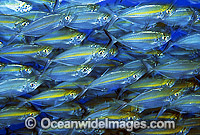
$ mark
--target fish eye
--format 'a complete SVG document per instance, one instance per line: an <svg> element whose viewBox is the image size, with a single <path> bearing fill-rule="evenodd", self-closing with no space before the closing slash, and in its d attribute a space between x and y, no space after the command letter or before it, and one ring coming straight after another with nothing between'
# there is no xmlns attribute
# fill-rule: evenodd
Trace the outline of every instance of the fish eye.
<svg viewBox="0 0 200 135"><path fill-rule="evenodd" d="M173 95L178 96L179 96L179 93L176 93Z"/></svg>
<svg viewBox="0 0 200 135"><path fill-rule="evenodd" d="M26 68L25 70L29 75L31 73L31 69L30 68Z"/></svg>
<svg viewBox="0 0 200 135"><path fill-rule="evenodd" d="M36 85L32 83L31 84L30 82L30 86L33 87Z"/></svg>
<svg viewBox="0 0 200 135"><path fill-rule="evenodd" d="M138 75L133 75L133 78L136 78L137 76Z"/></svg>
<svg viewBox="0 0 200 135"><path fill-rule="evenodd" d="M77 38L78 39L82 38L82 35L78 35Z"/></svg>
<svg viewBox="0 0 200 135"><path fill-rule="evenodd" d="M107 20L109 18L106 16L102 19Z"/></svg>
<svg viewBox="0 0 200 135"><path fill-rule="evenodd" d="M3 47L3 42L0 41L0 48Z"/></svg>
<svg viewBox="0 0 200 135"><path fill-rule="evenodd" d="M25 26L27 24L24 22L23 21L22 26Z"/></svg>
<svg viewBox="0 0 200 135"><path fill-rule="evenodd" d="M26 26L30 23L27 22L24 22L20 25L25 26Z"/></svg>
<svg viewBox="0 0 200 135"><path fill-rule="evenodd" d="M172 10L173 9L170 9L166 10L167 15L168 14L171 14Z"/></svg>
<svg viewBox="0 0 200 135"><path fill-rule="evenodd" d="M83 70L83 72L86 72L88 68L86 67L84 67Z"/></svg>
<svg viewBox="0 0 200 135"><path fill-rule="evenodd" d="M168 40L169 36L163 36L162 39L164 40Z"/></svg>
<svg viewBox="0 0 200 135"><path fill-rule="evenodd" d="M66 16L65 19L65 20L69 20L70 18L70 16Z"/></svg>
<svg viewBox="0 0 200 135"><path fill-rule="evenodd" d="M105 49L102 49L98 52L101 56L105 51Z"/></svg>
<svg viewBox="0 0 200 135"><path fill-rule="evenodd" d="M111 51L110 54L113 55L114 53L114 51Z"/></svg>
<svg viewBox="0 0 200 135"><path fill-rule="evenodd" d="M44 49L43 51L44 53L48 53L48 49Z"/></svg>
<svg viewBox="0 0 200 135"><path fill-rule="evenodd" d="M102 55L103 53L103 51L100 51L99 54Z"/></svg>
<svg viewBox="0 0 200 135"><path fill-rule="evenodd" d="M115 50L113 49L111 49L110 52L111 55L115 54Z"/></svg>

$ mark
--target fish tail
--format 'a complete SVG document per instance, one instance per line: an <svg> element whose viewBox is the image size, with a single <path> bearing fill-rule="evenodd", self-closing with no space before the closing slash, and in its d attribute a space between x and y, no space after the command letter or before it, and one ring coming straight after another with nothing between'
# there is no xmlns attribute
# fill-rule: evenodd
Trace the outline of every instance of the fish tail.
<svg viewBox="0 0 200 135"><path fill-rule="evenodd" d="M16 98L21 101L21 102L16 106L20 108L21 107L28 103L28 100L24 98L18 97Z"/></svg>
<svg viewBox="0 0 200 135"><path fill-rule="evenodd" d="M56 0L53 8L53 12L55 12L58 8L60 3L59 0Z"/></svg>
<svg viewBox="0 0 200 135"><path fill-rule="evenodd" d="M174 8L175 7L175 3L179 0L173 0L175 1L171 0L173 1L169 8L170 10L170 8Z"/></svg>
<svg viewBox="0 0 200 135"><path fill-rule="evenodd" d="M165 112L167 108L163 106L159 112L158 113L156 117L156 119L160 116Z"/></svg>
<svg viewBox="0 0 200 135"><path fill-rule="evenodd" d="M36 127L36 129L38 133L38 135L42 135L43 134L43 130L40 128Z"/></svg>
<svg viewBox="0 0 200 135"><path fill-rule="evenodd" d="M117 14L114 12L113 12L111 8L108 7L110 7L107 3L107 6L105 7L100 8L100 11L105 12L111 15L112 18L111 19L103 28L103 29L107 29L115 23L118 19L118 14Z"/></svg>
<svg viewBox="0 0 200 135"><path fill-rule="evenodd" d="M200 81L195 75L194 77L198 82L199 84L200 82Z"/></svg>
<svg viewBox="0 0 200 135"><path fill-rule="evenodd" d="M46 9L47 9L50 14L52 11L49 6L47 6L44 2L43 4Z"/></svg>
<svg viewBox="0 0 200 135"><path fill-rule="evenodd" d="M119 41L105 29L103 29L105 33L108 37L110 40L107 46L107 49L110 49L114 43L115 45L115 43Z"/></svg>
<svg viewBox="0 0 200 135"><path fill-rule="evenodd" d="M108 29L109 27L113 26L113 25L118 19L117 15L112 15L112 17L110 21L104 26L104 29Z"/></svg>
<svg viewBox="0 0 200 135"><path fill-rule="evenodd" d="M98 10L101 12L105 12L111 15L112 16L116 16L117 18L118 14L112 11L112 9L111 5L107 3L105 7L102 7ZM116 0L115 5L117 2Z"/></svg>
<svg viewBox="0 0 200 135"><path fill-rule="evenodd" d="M43 77L44 74L50 65L51 65L52 61L53 60L48 59L50 60L47 60L46 64L43 71L39 76L39 78Z"/></svg>
<svg viewBox="0 0 200 135"><path fill-rule="evenodd" d="M169 41L162 51L163 55L171 46L172 48L172 43L173 45L172 41Z"/></svg>
<svg viewBox="0 0 200 135"><path fill-rule="evenodd" d="M148 63L143 60L141 60L142 63L146 68L149 74L150 73L153 71L153 67Z"/></svg>
<svg viewBox="0 0 200 135"><path fill-rule="evenodd" d="M125 102L114 111L117 112L118 112L127 106L127 103Z"/></svg>
<svg viewBox="0 0 200 135"><path fill-rule="evenodd" d="M198 18L199 11L198 13L194 8L190 7L190 10L193 11L194 14L193 14L191 19L184 30L187 31L189 32L187 33L191 33L193 29L194 30L197 31L199 30L195 30L193 27L195 20L199 19Z"/></svg>
<svg viewBox="0 0 200 135"><path fill-rule="evenodd" d="M83 89L75 99L76 100L78 100L83 97L83 95L87 92L88 88L84 88L86 89Z"/></svg>
<svg viewBox="0 0 200 135"><path fill-rule="evenodd" d="M10 38L7 43L7 45L9 45L14 42L14 41L19 35L19 33L18 33L14 35L10 37Z"/></svg>

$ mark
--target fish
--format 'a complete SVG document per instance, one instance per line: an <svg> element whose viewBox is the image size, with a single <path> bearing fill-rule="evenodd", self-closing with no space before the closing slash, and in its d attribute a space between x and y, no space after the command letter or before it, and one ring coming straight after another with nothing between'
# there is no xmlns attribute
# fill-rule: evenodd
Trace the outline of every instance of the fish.
<svg viewBox="0 0 200 135"><path fill-rule="evenodd" d="M68 103L64 103L58 106L56 106L48 107L42 110L42 112L44 112L54 117L63 118L75 117L78 116L78 117L83 115L84 111L80 105L76 103L72 102L66 102Z"/></svg>
<svg viewBox="0 0 200 135"><path fill-rule="evenodd" d="M78 86L87 86L96 78L88 76L87 76L82 78L81 78L73 82L68 81L62 82L55 86L54 89L79 89L80 87Z"/></svg>
<svg viewBox="0 0 200 135"><path fill-rule="evenodd" d="M16 123L14 124L20 123L24 123L25 118L30 117L30 116L34 117L38 116L40 112L32 108L28 107L20 107L20 108L16 106L11 106L9 107L8 107L1 109L0 114L0 119L1 123L0 125L4 127L6 127L7 126Z"/></svg>
<svg viewBox="0 0 200 135"><path fill-rule="evenodd" d="M170 79L183 79L190 78L194 77L195 74L198 74L199 66L198 67L199 63L198 61L182 60L178 60L176 61L170 62L160 65L156 66L154 69L156 72Z"/></svg>
<svg viewBox="0 0 200 135"><path fill-rule="evenodd" d="M120 30L117 26L111 25L113 26L110 26L107 30L109 33L118 39L119 38L125 34L127 33L127 32L121 29ZM105 37L102 37L103 32L102 34L101 32L99 37L104 38L104 40L106 40ZM98 41L97 40L95 37L96 40L94 41ZM90 40L90 39L91 38L87 39ZM94 36L95 36L95 35L94 34ZM98 36L97 35L97 37L98 37Z"/></svg>
<svg viewBox="0 0 200 135"><path fill-rule="evenodd" d="M105 1L106 0L88 0L81 2L77 0L62 0L62 2L66 2L73 3L79 5L89 5L94 4Z"/></svg>
<svg viewBox="0 0 200 135"><path fill-rule="evenodd" d="M86 92L90 92L93 90L97 90L100 92L106 92L116 90L120 88L122 88L129 84L133 83L140 79L147 71L145 66L144 66L142 62L140 62L140 66L136 65L137 66L133 65L138 62L136 61L133 62L131 64L131 62L126 65L125 65L120 68L112 70L107 73L103 73L103 75L95 80L89 85L85 88L84 88L77 98L77 99L82 97ZM133 68L132 68L128 66L131 66L132 64Z"/></svg>
<svg viewBox="0 0 200 135"><path fill-rule="evenodd" d="M61 4L59 7L60 8L55 11L59 13L64 13L69 12L75 14L83 12L97 12L100 8L100 6L96 4L92 4L86 5L88 4L84 5L86 4L82 5L81 4L79 5L68 5L64 4L62 7L62 1Z"/></svg>
<svg viewBox="0 0 200 135"><path fill-rule="evenodd" d="M15 45L11 45L3 47L5 48L0 49L0 57L2 57L6 59L8 59L12 61L21 62L25 62L23 61L27 62L27 61L29 62L33 60L31 58L29 61L29 57L34 58L39 58L46 57L52 52L53 48L50 46L45 46L31 45L21 44L17 44ZM26 55L26 59L24 59L25 57Z"/></svg>
<svg viewBox="0 0 200 135"><path fill-rule="evenodd" d="M196 33L194 34L192 34L182 38L176 42L171 44L171 46L174 45L176 45L182 48L189 50L200 49L198 42L200 37L200 34Z"/></svg>
<svg viewBox="0 0 200 135"><path fill-rule="evenodd" d="M127 88L130 92L130 90L132 91L140 89L143 90L141 89L147 90L166 87L170 87L169 88L173 86L176 81L176 80L171 79L167 79L151 78L145 78L143 79L142 79L126 87L126 90Z"/></svg>
<svg viewBox="0 0 200 135"><path fill-rule="evenodd" d="M51 68L49 68L45 73L44 71L44 75L43 77L47 76L54 80L59 81L68 81L73 82L80 78L86 77L87 75L91 73L94 67L92 63L91 65L86 65L70 66L62 65Z"/></svg>
<svg viewBox="0 0 200 135"><path fill-rule="evenodd" d="M38 130L39 134L64 134L62 135L70 134L71 133L73 129L67 128L61 128L63 129L57 128L50 128L46 129L38 129L39 131ZM79 133L78 131L77 133Z"/></svg>
<svg viewBox="0 0 200 135"><path fill-rule="evenodd" d="M43 17L39 19L34 21L28 25L24 27L23 28L20 32L20 34L22 34L28 36L33 36L37 37L47 34L53 30L57 28L61 27L61 28L65 26L61 23L65 20L65 21L69 21L65 19L65 17L69 17L68 16L60 14L51 14L53 15L48 15Z"/></svg>
<svg viewBox="0 0 200 135"><path fill-rule="evenodd" d="M172 47L166 50L165 53L166 55L166 53L170 55L179 59L185 60L186 59L191 59L192 58L193 59L198 57L200 53L198 50L194 49L195 50L190 50L175 46L172 46Z"/></svg>
<svg viewBox="0 0 200 135"><path fill-rule="evenodd" d="M23 94L32 92L38 87L42 84L43 81L41 80L36 80L36 79L33 75L33 77L26 79L28 78L17 78L5 80L1 80L0 83L0 87L1 89L0 94L7 97L11 97L18 96Z"/></svg>
<svg viewBox="0 0 200 135"><path fill-rule="evenodd" d="M114 106L118 106L118 103L113 99L116 97L116 93L110 92L111 93L107 93L102 95L91 95L89 94L83 98L82 99L86 101L83 102L79 102L88 108L88 111L92 113L95 112L102 110L107 109L110 107ZM96 94L94 91L92 94Z"/></svg>
<svg viewBox="0 0 200 135"><path fill-rule="evenodd" d="M57 89L51 89L44 91L35 95L28 99L24 100L22 100L21 105L23 105L27 103L30 103L42 106L53 106L51 105L55 106L53 107L58 106L66 102L69 102L76 98L76 97L80 91L78 90L73 90Z"/></svg>
<svg viewBox="0 0 200 135"><path fill-rule="evenodd" d="M11 106L15 106L16 105L17 106L20 102L20 100L16 97L9 97L2 95L0 97L0 108L3 109L5 107Z"/></svg>
<svg viewBox="0 0 200 135"><path fill-rule="evenodd" d="M25 13L31 11L33 7L31 6L33 5L29 4L26 2L18 0L9 0L7 1L1 1L0 6L1 4L0 12L1 14L5 14L16 15L20 13Z"/></svg>
<svg viewBox="0 0 200 135"><path fill-rule="evenodd" d="M3 25L5 30L5 28L9 28L11 30L9 31L13 30L16 32L13 32L13 34L17 34L15 33L19 32L22 28L30 23L31 22L26 19L18 16L4 14L0 14L0 21L1 19L0 24L2 27ZM12 33L9 33L11 34L12 34Z"/></svg>
<svg viewBox="0 0 200 135"><path fill-rule="evenodd" d="M62 28L64 29L61 29L45 35L34 41L32 42L39 45L52 46L54 48L70 48L71 46L78 45L84 40L86 36L85 34L75 30L67 28Z"/></svg>
<svg viewBox="0 0 200 135"><path fill-rule="evenodd" d="M88 120L89 117L91 120L95 120L95 118L98 118L100 120L104 120L102 119L108 118L110 120L117 120L126 119L126 118L128 119L133 118L135 120L139 118L139 116L137 114L129 112L125 113L119 113L121 112L116 113L118 112L113 113L112 108L109 108L104 110L98 111L96 112L91 114L84 118L84 120Z"/></svg>
<svg viewBox="0 0 200 135"><path fill-rule="evenodd" d="M117 27L117 28L122 30L126 32L132 32L143 31L144 30L146 26L141 24L132 22L127 20L119 19L114 22L113 26Z"/></svg>
<svg viewBox="0 0 200 135"><path fill-rule="evenodd" d="M136 60L138 59L136 58L133 56L132 56L130 52L131 52L133 51L122 49L120 49L118 54L115 58L119 61L124 63L128 63L133 61Z"/></svg>
<svg viewBox="0 0 200 135"><path fill-rule="evenodd" d="M103 91L106 91L110 89L116 89L121 87L135 82L140 78L147 72L145 66L141 64L139 67L137 64L137 68L132 67L128 68L129 66L128 64L134 66L135 62L134 60L134 62L130 64L130 63L127 64L122 67L118 69L114 69L114 71L111 70L111 71L103 75L92 82L87 88L90 89L95 89Z"/></svg>
<svg viewBox="0 0 200 135"><path fill-rule="evenodd" d="M11 37L8 43L9 44L11 44L16 37L20 35L30 36L37 37L44 36L44 35L54 31L57 30L58 30L66 26L71 22L74 17L72 15L68 14L50 14L52 15L43 16L43 17L36 20L25 26L16 34Z"/></svg>
<svg viewBox="0 0 200 135"><path fill-rule="evenodd" d="M26 66L17 64L6 64L8 65L3 64L2 67L2 69L0 69L0 74L1 78L6 78L4 77L8 78L23 77L30 77L34 75L39 75L39 71L35 70L31 67Z"/></svg>
<svg viewBox="0 0 200 135"><path fill-rule="evenodd" d="M190 24L191 24L194 19L194 11L189 8L178 8L176 9L170 14L163 19L163 22L168 25L173 26L177 25L181 27L184 27Z"/></svg>
<svg viewBox="0 0 200 135"><path fill-rule="evenodd" d="M196 94L198 95L193 94L189 94L189 95L184 96L172 102L168 108L169 109L177 110L181 113L198 113L200 112L200 108L199 103L200 95Z"/></svg>
<svg viewBox="0 0 200 135"><path fill-rule="evenodd" d="M169 98L169 93L170 91L168 90L158 89L155 89L142 93L134 98L129 102L128 101L127 105L138 107L137 111L138 110L140 112L144 111L145 109L161 107L169 104L170 102L171 101L166 99ZM149 104L151 101L151 105Z"/></svg>
<svg viewBox="0 0 200 135"><path fill-rule="evenodd" d="M142 112L143 111L146 109L157 108L167 106L174 100L175 100L180 97L180 96L185 94L188 90L186 87L186 89L177 87L177 88L173 86L174 87L168 88L162 88L152 89L144 92L140 94L127 103L126 103L120 107L120 109L123 108L128 105L133 106L139 108L136 111Z"/></svg>
<svg viewBox="0 0 200 135"><path fill-rule="evenodd" d="M106 25L111 19L112 18L110 14L97 12L85 12L81 13L77 13L75 19L74 19L69 23L68 27L72 28L73 29L99 29L97 28L102 27Z"/></svg>
<svg viewBox="0 0 200 135"><path fill-rule="evenodd" d="M117 48L112 48L108 50L106 47L98 44L91 44L87 45L74 47L56 56L52 61L58 63L60 63L66 65L80 65L84 64L97 62L102 60L108 58L116 56L117 52Z"/></svg>
<svg viewBox="0 0 200 135"><path fill-rule="evenodd" d="M31 6L36 10L49 11L47 12L53 13L58 3L57 2L56 4L57 0L22 0L25 2L31 4L29 5L33 5Z"/></svg>
<svg viewBox="0 0 200 135"><path fill-rule="evenodd" d="M199 0L189 0L189 2L191 2L193 4L199 4L200 2Z"/></svg>
<svg viewBox="0 0 200 135"><path fill-rule="evenodd" d="M161 115L157 117L157 113L150 114L142 117L142 120L157 120L155 119L164 120L179 120L180 117L181 119L181 115L179 115L175 113L172 113L166 112Z"/></svg>
<svg viewBox="0 0 200 135"><path fill-rule="evenodd" d="M32 22L41 18L48 15L48 12L40 11L28 11L30 12L23 13L16 15L19 17L24 18L30 21L31 22Z"/></svg>
<svg viewBox="0 0 200 135"><path fill-rule="evenodd" d="M182 119L177 122L177 125L180 126L180 125L186 127L192 127L190 128L195 127L196 127L200 126L200 118L198 117L193 117L195 118L191 117L193 118Z"/></svg>
<svg viewBox="0 0 200 135"><path fill-rule="evenodd" d="M16 31L10 28L6 27L2 25L0 25L1 30L2 30L0 34L0 48L7 46L9 41L12 36L12 35L16 33ZM23 44L25 41L25 37L22 35L17 37L13 40L13 44Z"/></svg>
<svg viewBox="0 0 200 135"><path fill-rule="evenodd" d="M173 6L168 4L164 5L144 5L133 7L128 8L123 10L118 13L118 18L127 20L138 23L143 24L150 25L154 24L159 21L160 21L168 14L172 11L174 10Z"/></svg>
<svg viewBox="0 0 200 135"><path fill-rule="evenodd" d="M199 14L197 18L195 21L194 21L191 27L192 27L192 29L199 31L200 29L200 19Z"/></svg>
<svg viewBox="0 0 200 135"><path fill-rule="evenodd" d="M124 45L132 49L143 50L148 50L152 49L156 47L159 47L163 45L169 41L170 39L170 34L160 32L150 31L143 31L135 33L130 33L123 36L116 40L118 41Z"/></svg>

